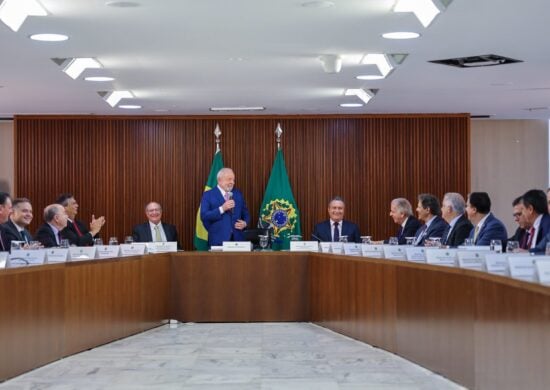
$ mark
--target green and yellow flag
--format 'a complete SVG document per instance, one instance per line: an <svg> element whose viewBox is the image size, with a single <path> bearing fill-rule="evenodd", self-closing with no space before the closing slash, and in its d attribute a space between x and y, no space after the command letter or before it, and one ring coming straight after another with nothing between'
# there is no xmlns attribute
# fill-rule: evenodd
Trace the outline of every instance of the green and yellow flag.
<svg viewBox="0 0 550 390"><path fill-rule="evenodd" d="M259 227L268 228L272 232L273 242L272 248L275 250L289 249L290 245L290 235L301 235L300 215L291 188L283 156L282 151L278 149L276 157L266 189L261 208L260 207Z"/></svg>
<svg viewBox="0 0 550 390"><path fill-rule="evenodd" d="M208 233L203 224L200 218L200 204L196 218L196 229L194 239L194 245L196 250L201 251L208 251ZM223 162L221 150L217 150L215 154L212 163L210 172L203 192L205 192L213 188L217 185L217 174L219 170L223 168Z"/></svg>

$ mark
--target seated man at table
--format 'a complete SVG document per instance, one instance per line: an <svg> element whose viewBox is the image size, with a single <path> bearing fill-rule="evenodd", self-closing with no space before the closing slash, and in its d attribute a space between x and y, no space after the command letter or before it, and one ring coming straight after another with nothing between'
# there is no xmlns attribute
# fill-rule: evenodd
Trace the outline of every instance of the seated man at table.
<svg viewBox="0 0 550 390"><path fill-rule="evenodd" d="M457 247L463 244L466 238L468 238L473 227L471 223L465 215L465 208L466 204L462 195L458 193L451 192L445 194L442 203L442 216L449 225L442 238L441 243L449 247Z"/></svg>
<svg viewBox="0 0 550 390"><path fill-rule="evenodd" d="M468 218L474 226L469 237L473 239L476 246L486 246L490 245L491 241L495 239L501 240L504 249L506 245L507 233L504 224L491 213L491 202L487 192L473 192L469 194L467 202L466 211Z"/></svg>
<svg viewBox="0 0 550 390"><path fill-rule="evenodd" d="M416 212L417 210L418 219L424 222L424 225L417 231L415 236L414 245L419 246L424 246L426 239L435 238L442 238L446 229L447 229L448 225L441 217L441 210L439 200L434 196L426 193L418 195L418 202Z"/></svg>
<svg viewBox="0 0 550 390"><path fill-rule="evenodd" d="M33 220L33 209L30 200L26 198L17 198L12 201L12 211L7 222L3 224L3 236L5 248L9 250L12 241L16 241L23 242L27 244L32 241L32 237L27 228Z"/></svg>
<svg viewBox="0 0 550 390"><path fill-rule="evenodd" d="M398 239L398 244L402 245L406 244L406 237L415 237L416 233L421 226L421 224L417 218L413 215L412 206L408 200L404 198L397 198L392 200L390 207L390 215L395 223L399 225L399 228L396 235ZM384 243L388 244L389 240L384 240Z"/></svg>
<svg viewBox="0 0 550 390"><path fill-rule="evenodd" d="M347 236L347 241L350 242L360 243L361 241L359 227L354 223L344 219L345 207L344 201L339 197L335 197L328 203L328 211L329 219L319 223L314 226L312 237L313 240L327 242L338 242L342 236Z"/></svg>
<svg viewBox="0 0 550 390"><path fill-rule="evenodd" d="M51 204L44 209L43 215L45 223L40 226L35 235L35 240L40 242L43 246L47 248L60 246L62 237L62 231L67 227L68 217L65 208L59 204Z"/></svg>
<svg viewBox="0 0 550 390"><path fill-rule="evenodd" d="M514 234L514 235L509 238L508 237L508 241L517 241L520 249L527 249L528 236L527 231L528 225L524 215L523 214L523 209L522 196L515 198L512 204L513 208L513 215L514 221L519 225Z"/></svg>
<svg viewBox="0 0 550 390"><path fill-rule="evenodd" d="M59 196L56 202L64 207L68 216L68 221L67 228L62 231L62 237L69 240L70 245L83 246L92 246L94 238L98 235L105 222L105 218L102 216L96 219L93 214L88 230L85 223L84 223L76 219L79 207L78 203L72 194L68 193L64 193Z"/></svg>
<svg viewBox="0 0 550 390"><path fill-rule="evenodd" d="M1 224L3 224L7 222L12 210L12 203L11 198L8 193L4 192L0 192L0 251L9 251L10 248L8 246L4 241L4 237L3 228Z"/></svg>
<svg viewBox="0 0 550 390"><path fill-rule="evenodd" d="M135 242L178 242L178 235L176 227L174 225L162 222L162 208L159 203L152 201L147 204L145 208L145 214L148 220L147 222L134 226L132 235Z"/></svg>

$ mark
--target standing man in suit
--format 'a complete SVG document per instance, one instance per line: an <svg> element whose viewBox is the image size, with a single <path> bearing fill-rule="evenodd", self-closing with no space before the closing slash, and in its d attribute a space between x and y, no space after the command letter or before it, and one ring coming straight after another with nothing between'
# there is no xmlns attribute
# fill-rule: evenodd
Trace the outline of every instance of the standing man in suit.
<svg viewBox="0 0 550 390"><path fill-rule="evenodd" d="M414 245L419 246L424 246L426 238L437 237L442 238L448 225L441 217L441 210L439 200L434 196L430 194L420 194L418 197L418 202L416 211L419 219L425 223L416 233L415 238Z"/></svg>
<svg viewBox="0 0 550 390"><path fill-rule="evenodd" d="M468 238L473 226L464 214L466 205L464 198L461 194L451 192L445 194L442 203L442 216L449 225L442 238L442 244L451 247L457 247L463 244L465 239Z"/></svg>
<svg viewBox="0 0 550 390"><path fill-rule="evenodd" d="M491 208L491 202L487 192L473 192L469 194L467 202L466 211L469 220L474 226L470 234L469 238L474 239L474 244L480 246L485 246L490 245L491 240L496 239L501 240L504 248L506 244L507 236L507 232L503 223L499 220L490 212Z"/></svg>
<svg viewBox="0 0 550 390"><path fill-rule="evenodd" d="M63 236L62 232L67 228L68 218L67 212L63 206L57 203L46 206L43 215L45 223L40 226L35 235L35 240L39 241L45 248L57 247L60 246Z"/></svg>
<svg viewBox="0 0 550 390"><path fill-rule="evenodd" d="M148 220L147 222L134 226L132 234L135 242L178 242L178 248L179 244L177 229L174 225L162 222L162 206L157 202L151 201L145 207L145 214Z"/></svg>
<svg viewBox="0 0 550 390"><path fill-rule="evenodd" d="M28 225L32 222L33 214L32 206L30 200L26 198L15 198L12 203L12 212L7 221L3 226L3 230L4 244L6 248L11 248L11 241L22 241L28 244L33 239L30 233L27 229Z"/></svg>
<svg viewBox="0 0 550 390"><path fill-rule="evenodd" d="M389 214L395 223L399 225L396 237L398 238L398 244L402 245L406 244L406 237L415 237L416 233L421 226L420 221L413 215L412 206L408 200L404 198L396 198L391 201ZM384 243L388 243L390 241L385 239Z"/></svg>
<svg viewBox="0 0 550 390"><path fill-rule="evenodd" d="M217 175L217 186L208 191L204 192L201 200L200 217L204 226L208 233L208 243L209 247L222 245L223 241L240 241L244 240L243 231L248 225L250 221L250 216L243 195L239 190L234 188L235 182L235 175L232 169L228 168L222 168Z"/></svg>
<svg viewBox="0 0 550 390"><path fill-rule="evenodd" d="M539 253L544 253L546 248L546 243L543 243L544 239L550 232L550 216L548 212L546 194L541 190L533 189L526 192L521 198L523 206L522 215L525 219L527 227L527 248L530 252Z"/></svg>
<svg viewBox="0 0 550 390"><path fill-rule="evenodd" d="M0 192L0 251L9 251L10 248L4 240L5 233L3 228L1 224L3 224L7 222L10 215L12 211L12 203L11 198L8 193L4 192Z"/></svg>
<svg viewBox="0 0 550 390"><path fill-rule="evenodd" d="M332 198L328 205L328 211L329 219L319 223L314 226L312 237L313 240L328 242L338 242L341 236L347 236L349 242L361 243L360 233L358 225L348 220L344 220L345 204L341 197L336 197Z"/></svg>
<svg viewBox="0 0 550 390"><path fill-rule="evenodd" d="M62 237L69 240L70 245L83 246L92 246L94 238L98 235L102 227L105 223L105 218L102 216L96 219L94 214L92 215L92 219L89 225L89 230L86 226L86 224L76 219L79 206L72 193L64 193L59 196L56 202L64 207L68 216L67 228L62 231Z"/></svg>
<svg viewBox="0 0 550 390"><path fill-rule="evenodd" d="M513 215L514 221L519 225L515 232L513 236L508 239L508 241L517 241L519 245L519 249L527 249L527 241L528 239L526 230L528 226L525 218L523 212L524 207L522 201L522 196L515 198L512 204L513 206Z"/></svg>

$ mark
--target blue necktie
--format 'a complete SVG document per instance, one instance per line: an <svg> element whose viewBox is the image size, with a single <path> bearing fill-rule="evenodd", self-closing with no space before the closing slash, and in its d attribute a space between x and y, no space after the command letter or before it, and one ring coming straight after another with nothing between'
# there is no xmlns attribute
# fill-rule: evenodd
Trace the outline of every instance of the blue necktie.
<svg viewBox="0 0 550 390"><path fill-rule="evenodd" d="M340 234L339 235L339 230L338 228L339 224L338 222L334 222L334 230L333 241L335 242L339 242Z"/></svg>

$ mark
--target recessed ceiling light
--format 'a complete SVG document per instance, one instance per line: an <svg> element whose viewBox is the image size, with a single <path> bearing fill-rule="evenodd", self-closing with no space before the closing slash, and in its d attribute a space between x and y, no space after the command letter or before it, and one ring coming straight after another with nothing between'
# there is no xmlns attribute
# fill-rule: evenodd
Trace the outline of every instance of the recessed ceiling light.
<svg viewBox="0 0 550 390"><path fill-rule="evenodd" d="M330 1L309 1L302 3L302 7L311 8L326 8L334 6L334 2Z"/></svg>
<svg viewBox="0 0 550 390"><path fill-rule="evenodd" d="M399 40L406 39L413 39L417 38L421 35L420 34L415 32L389 32L391 33L386 33L382 34L382 37L386 39L395 39Z"/></svg>
<svg viewBox="0 0 550 390"><path fill-rule="evenodd" d="M377 80L384 79L385 77L381 75L360 75L355 77L357 78L355 79L364 80Z"/></svg>
<svg viewBox="0 0 550 390"><path fill-rule="evenodd" d="M344 108L352 108L363 107L363 104L359 103L343 103L339 105Z"/></svg>
<svg viewBox="0 0 550 390"><path fill-rule="evenodd" d="M139 105L119 105L118 108L127 109L140 109L143 107Z"/></svg>
<svg viewBox="0 0 550 390"><path fill-rule="evenodd" d="M373 65L377 66L382 78L385 78L393 69L393 65L388 55L384 54L374 53L366 54L361 62L362 64ZM378 79L378 77L370 79ZM378 76L377 74L373 76ZM366 78L361 78L364 79Z"/></svg>
<svg viewBox="0 0 550 390"><path fill-rule="evenodd" d="M35 0L4 0L0 5L0 19L10 28L14 31L17 32L28 16L47 16L47 11L42 6L42 5Z"/></svg>
<svg viewBox="0 0 550 390"><path fill-rule="evenodd" d="M133 98L133 96L131 92L126 90L120 91L121 90L116 90L114 91L113 91L105 97L106 102L112 107L114 107L119 103L121 99L126 98Z"/></svg>
<svg viewBox="0 0 550 390"><path fill-rule="evenodd" d="M113 7L126 8L139 7L141 4L137 2L131 1L107 1L105 4L105 5Z"/></svg>
<svg viewBox="0 0 550 390"><path fill-rule="evenodd" d="M237 107L212 107L211 106L210 111L260 111L265 110L265 107L257 106L239 106Z"/></svg>
<svg viewBox="0 0 550 390"><path fill-rule="evenodd" d="M85 81L100 82L113 81L114 79L113 77L101 76L91 76L89 77L85 77Z"/></svg>
<svg viewBox="0 0 550 390"><path fill-rule="evenodd" d="M394 8L394 12L411 12L415 14L415 15L424 27L428 27L439 13L441 12L440 5L442 9L441 3L437 0L398 0Z"/></svg>
<svg viewBox="0 0 550 390"><path fill-rule="evenodd" d="M158 112L167 112L170 110L166 109L156 109L153 111Z"/></svg>
<svg viewBox="0 0 550 390"><path fill-rule="evenodd" d="M41 34L35 34L28 36L33 40L47 42L56 42L65 41L69 39L68 35L58 34L47 33L43 33Z"/></svg>
<svg viewBox="0 0 550 390"><path fill-rule="evenodd" d="M77 79L84 70L90 68L102 68L101 64L93 58L74 58L69 61L67 66L62 70L73 79Z"/></svg>
<svg viewBox="0 0 550 390"><path fill-rule="evenodd" d="M344 91L344 95L347 96L356 96L360 99L366 104L374 97L374 93L371 91L367 89L368 90L360 89L348 89Z"/></svg>

